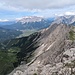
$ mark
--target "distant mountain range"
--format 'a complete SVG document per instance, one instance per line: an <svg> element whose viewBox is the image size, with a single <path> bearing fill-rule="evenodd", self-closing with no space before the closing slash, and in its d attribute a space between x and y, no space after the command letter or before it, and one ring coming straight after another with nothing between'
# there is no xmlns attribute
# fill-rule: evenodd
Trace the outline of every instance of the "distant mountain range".
<svg viewBox="0 0 75 75"><path fill-rule="evenodd" d="M70 16L72 15L68 16L60 16L55 18L45 19L40 18L41 20L36 21L37 20L33 18L33 19L31 22L31 17L28 18L28 17L17 20L14 24L11 25L1 26L5 28L1 28L2 30L2 32L0 33L6 32L11 30L15 30L19 31L23 30L33 30L31 29L41 30L39 31L34 33L28 36L17 38L6 40L4 42L0 42L0 57L1 55L0 62L0 75L8 75L6 74L13 75L19 75L17 74L26 75L72 75L72 74L74 75L75 71L74 68L75 70L75 28L74 23L75 25L75 20L74 16ZM17 28L12 28L15 26ZM12 33L10 33L11 35L9 36L12 36ZM26 26L25 28L22 26ZM34 20L35 20L34 23L33 20ZM10 35L5 35L8 36ZM14 33L16 33L15 31ZM50 25L47 25L48 24ZM72 25L74 26L71 26ZM6 30L8 31L5 31Z"/></svg>
<svg viewBox="0 0 75 75"><path fill-rule="evenodd" d="M8 37L8 39L11 38L9 39L14 38L18 36L21 37L30 35L31 34L39 30L47 28L51 25L56 23L57 24L63 23L64 24L71 25L75 26L75 16L73 15L63 15L65 16L60 16L53 18L46 18L34 16L30 16L17 19L14 21L10 21L0 22L0 27L1 25L0 32L0 36L1 40L4 40L5 36L6 38L7 36L6 41L7 39ZM19 34L23 34L21 35L19 36Z"/></svg>
<svg viewBox="0 0 75 75"><path fill-rule="evenodd" d="M63 15L65 16L60 16L53 18L46 18L34 16L25 17L17 19L14 21L10 21L0 22L0 27L1 25L0 30L0 41L14 38L18 36L20 37L27 36L37 31L38 30L44 29L49 27L51 25L56 23L57 24L61 24L61 23L69 25L71 25L75 26L75 16L73 15Z"/></svg>
<svg viewBox="0 0 75 75"><path fill-rule="evenodd" d="M61 16L55 17L54 23L61 23L69 25L75 22L75 15L63 15L65 16Z"/></svg>
<svg viewBox="0 0 75 75"><path fill-rule="evenodd" d="M39 22L43 20L44 18L43 17L31 16L27 16L19 19L17 19L17 22L21 22L23 24L30 22Z"/></svg>
<svg viewBox="0 0 75 75"><path fill-rule="evenodd" d="M51 18L47 19L42 18L44 17L31 16L29 17L25 17L18 19L17 19L14 21L0 21L0 41L4 41L10 39L12 39L16 37L20 37L27 36L37 31L38 30L40 30L46 28L53 22L53 18L49 19ZM21 34L22 34L22 35L21 36Z"/></svg>
<svg viewBox="0 0 75 75"><path fill-rule="evenodd" d="M1 27L8 29L21 30L29 30L34 29L38 30L49 27L51 23L52 23L54 19L53 18L49 19L51 18L47 19L40 17L35 16L32 16L28 17L24 17L20 19L18 19L15 21L16 22L10 25L5 25Z"/></svg>

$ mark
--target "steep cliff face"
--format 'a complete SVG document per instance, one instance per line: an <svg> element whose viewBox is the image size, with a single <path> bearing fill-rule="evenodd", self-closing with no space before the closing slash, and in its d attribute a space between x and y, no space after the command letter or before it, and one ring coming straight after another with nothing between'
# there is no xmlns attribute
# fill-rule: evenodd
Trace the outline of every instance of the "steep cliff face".
<svg viewBox="0 0 75 75"><path fill-rule="evenodd" d="M60 25L56 25L57 27L52 30L51 29L53 28L53 25L49 29L44 32L43 33L41 37L40 43L41 42L41 46L36 50L39 56L38 59L42 62L44 58L44 62L46 58L46 61L47 61L47 58L48 60L51 60L47 62L53 63L55 61L56 57L59 55L59 53L61 53L63 49L65 43L65 40L67 36L67 34L69 30L68 30L68 26L61 24ZM44 49L39 49L40 47ZM40 52L42 52L41 54ZM55 25L54 25L55 26ZM50 30L51 30L51 31ZM42 47L41 46L42 46ZM38 52L39 52L39 53ZM43 53L43 54L42 54ZM40 54L40 55L39 54ZM42 60L42 61L41 61ZM44 64L45 64L45 63Z"/></svg>
<svg viewBox="0 0 75 75"><path fill-rule="evenodd" d="M23 64L15 69L14 71L9 74L10 75L56 75L56 74L59 70L60 68L58 67L63 67L63 61L62 63L63 58L63 54L65 51L66 48L67 50L67 45L68 47L66 40L68 40L69 33L70 31L70 27L66 25L62 24L52 24L49 28L45 29L44 29L38 33L41 33L40 37L36 40L36 38L32 41L35 42L34 47L38 47L33 51L35 52L32 52L33 57L30 59L32 59L31 62L30 62L27 64Z"/></svg>

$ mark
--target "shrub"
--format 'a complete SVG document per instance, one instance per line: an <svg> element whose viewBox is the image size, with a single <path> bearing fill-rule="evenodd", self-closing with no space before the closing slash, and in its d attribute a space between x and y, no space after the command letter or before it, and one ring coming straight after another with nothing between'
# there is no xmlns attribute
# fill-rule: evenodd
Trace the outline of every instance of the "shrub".
<svg viewBox="0 0 75 75"><path fill-rule="evenodd" d="M37 75L35 72L33 75Z"/></svg>

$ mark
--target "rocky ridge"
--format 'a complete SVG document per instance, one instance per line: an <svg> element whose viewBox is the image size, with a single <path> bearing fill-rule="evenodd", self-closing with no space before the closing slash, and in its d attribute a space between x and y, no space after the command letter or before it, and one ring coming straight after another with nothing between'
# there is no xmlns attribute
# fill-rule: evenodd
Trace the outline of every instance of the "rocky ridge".
<svg viewBox="0 0 75 75"><path fill-rule="evenodd" d="M40 37L35 41L35 38L34 41L35 43L36 42L35 46L37 47L38 45L38 48L31 54L34 55L32 58L31 62L27 64L23 64L18 67L8 75L74 75L75 73L75 44L74 40L72 40L69 38L71 29L73 29L74 32L74 28L71 28L71 27L61 23L62 24L55 24L57 23L53 24L49 27L50 28L44 29L41 31L40 30L41 34Z"/></svg>

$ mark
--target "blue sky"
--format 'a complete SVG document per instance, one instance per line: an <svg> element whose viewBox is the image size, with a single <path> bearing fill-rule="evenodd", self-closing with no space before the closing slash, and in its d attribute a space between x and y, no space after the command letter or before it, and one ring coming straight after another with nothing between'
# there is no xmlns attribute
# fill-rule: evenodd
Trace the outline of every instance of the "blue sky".
<svg viewBox="0 0 75 75"><path fill-rule="evenodd" d="M3 19L12 19L19 18L25 16L30 16L36 14L38 12L33 12L25 11L21 12L23 11L17 11L19 12L15 11L5 10L0 10L0 18Z"/></svg>
<svg viewBox="0 0 75 75"><path fill-rule="evenodd" d="M25 16L40 16L49 17L53 17L59 15L75 15L75 1L73 0L0 0L0 20L4 20L8 19L9 20L13 20L17 18L19 18Z"/></svg>

